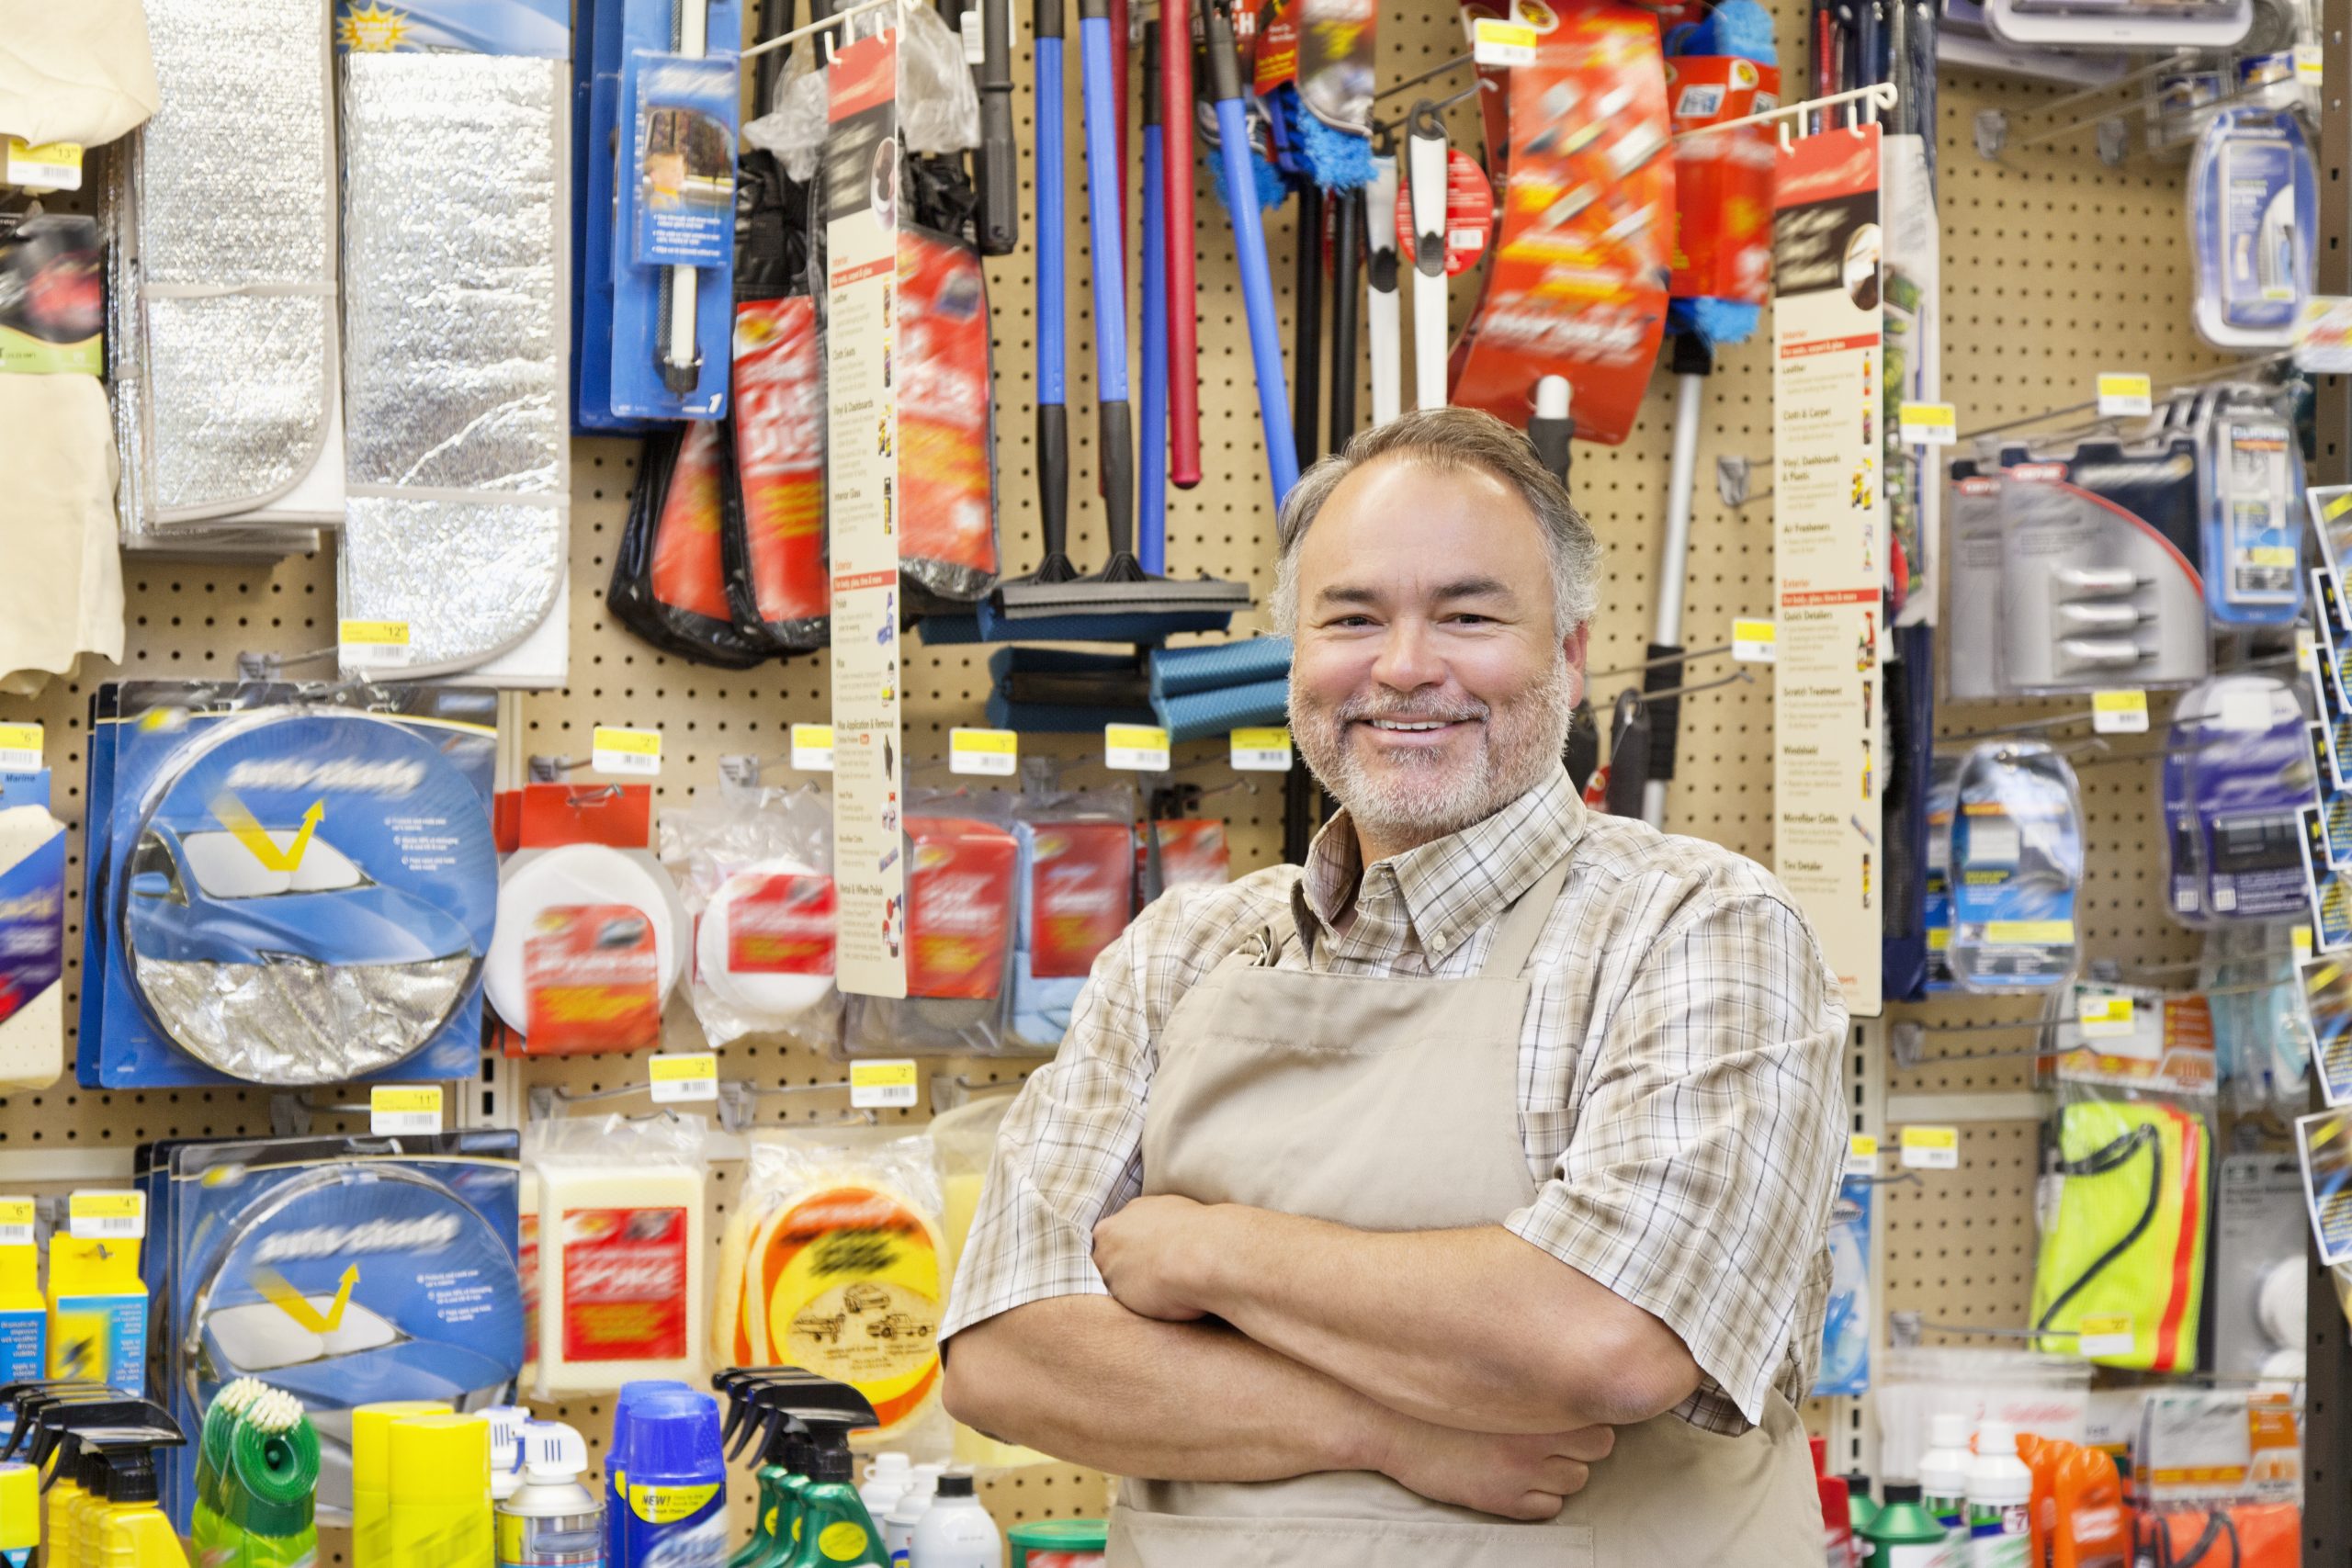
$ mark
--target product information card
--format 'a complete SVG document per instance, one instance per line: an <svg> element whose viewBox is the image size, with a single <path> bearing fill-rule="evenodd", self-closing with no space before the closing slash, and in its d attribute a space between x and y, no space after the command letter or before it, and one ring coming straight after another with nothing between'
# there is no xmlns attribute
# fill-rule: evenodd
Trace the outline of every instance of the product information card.
<svg viewBox="0 0 2352 1568"><path fill-rule="evenodd" d="M831 545L833 785L838 924L837 978L843 992L893 998L906 996L904 864L900 815L902 749L899 632L898 410L892 378L899 189L896 139L896 33L889 32L842 48L829 72L830 119L822 167L829 267L826 343L828 417L827 502Z"/></svg>
<svg viewBox="0 0 2352 1568"><path fill-rule="evenodd" d="M1882 288L1878 127L1871 125L1802 139L1781 152L1774 235L1776 641L1775 868L1815 925L1855 1015L1881 1012L1883 893L1882 609L1888 546L1883 461Z"/></svg>

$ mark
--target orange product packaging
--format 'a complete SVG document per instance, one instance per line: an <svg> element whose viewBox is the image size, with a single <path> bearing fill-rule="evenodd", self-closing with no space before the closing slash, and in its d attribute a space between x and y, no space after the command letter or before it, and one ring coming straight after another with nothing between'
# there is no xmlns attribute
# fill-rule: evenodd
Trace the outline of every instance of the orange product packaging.
<svg viewBox="0 0 2352 1568"><path fill-rule="evenodd" d="M2055 1519L2055 1479L2058 1466L2077 1445L2023 1432L2018 1437L2018 1457L2027 1465L2032 1478L2029 1512L2030 1550L2033 1562L2046 1568L2051 1564Z"/></svg>
<svg viewBox="0 0 2352 1568"><path fill-rule="evenodd" d="M903 512L899 536L900 569L925 588L951 598L974 599L991 586L999 568L990 434L992 394L985 283L978 256L969 244L925 231L904 228L898 238L899 332L904 335L899 363L897 471Z"/></svg>
<svg viewBox="0 0 2352 1568"><path fill-rule="evenodd" d="M1013 897L1018 846L1011 831L993 823L966 818L910 816L907 822L910 858L907 885L908 996L936 998L986 999L1001 995L1013 921Z"/></svg>
<svg viewBox="0 0 2352 1568"><path fill-rule="evenodd" d="M2130 1568L2132 1553L2132 1516L2125 1502L2124 1483L2111 1456L2100 1450L2066 1446L2070 1450L2057 1467L2054 1481L2054 1523L2049 1561L2052 1568Z"/></svg>
<svg viewBox="0 0 2352 1568"><path fill-rule="evenodd" d="M1775 132L1769 123L1692 136L1685 132L1737 119L1778 107L1780 78L1777 67L1731 56L1680 56L1665 62L1674 142L1675 221L1670 293L1676 299L1712 298L1761 306L1769 295L1771 264L1771 231L1778 159Z"/></svg>
<svg viewBox="0 0 2352 1568"><path fill-rule="evenodd" d="M807 640L819 635L830 610L824 491L823 396L814 301L806 294L738 301L735 320L730 411L736 478L741 498L741 559L733 530L727 536L729 582L746 590L758 618L779 640Z"/></svg>

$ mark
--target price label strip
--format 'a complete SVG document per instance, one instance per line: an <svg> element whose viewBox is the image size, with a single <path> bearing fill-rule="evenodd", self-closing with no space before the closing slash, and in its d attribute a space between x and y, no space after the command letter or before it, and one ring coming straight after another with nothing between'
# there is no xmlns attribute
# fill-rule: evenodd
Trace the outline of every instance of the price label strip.
<svg viewBox="0 0 2352 1568"><path fill-rule="evenodd" d="M370 1091L370 1133L381 1136L419 1136L437 1134L442 1130L443 1091L439 1085L410 1086L379 1084Z"/></svg>
<svg viewBox="0 0 2352 1568"><path fill-rule="evenodd" d="M1736 662L1774 662L1777 657L1776 623L1767 619L1738 619L1734 622L1732 640L1732 656Z"/></svg>
<svg viewBox="0 0 2352 1568"><path fill-rule="evenodd" d="M1959 1139L1957 1127L1907 1126L1902 1130L1900 1137L1900 1163L1905 1168L1950 1170L1956 1169L1959 1164Z"/></svg>
<svg viewBox="0 0 2352 1568"><path fill-rule="evenodd" d="M1285 727L1238 728L1230 732L1230 762L1235 771L1288 772L1294 764L1291 733Z"/></svg>
<svg viewBox="0 0 2352 1568"><path fill-rule="evenodd" d="M2149 715L2146 693L2137 689L2095 691L2092 695L2093 727L2097 733L2145 733L2149 728Z"/></svg>
<svg viewBox="0 0 2352 1568"><path fill-rule="evenodd" d="M1011 776L1017 772L1018 736L1011 730L956 727L950 731L950 772L957 774Z"/></svg>
<svg viewBox="0 0 2352 1568"><path fill-rule="evenodd" d="M411 626L409 622L346 619L338 622L338 652L341 664L350 668L395 667L406 665L412 658Z"/></svg>
<svg viewBox="0 0 2352 1568"><path fill-rule="evenodd" d="M1849 1148L1844 1172L1849 1176L1873 1177L1878 1173L1880 1150L1878 1138L1871 1134L1857 1134L1849 1136Z"/></svg>
<svg viewBox="0 0 2352 1568"><path fill-rule="evenodd" d="M2077 1023L2080 1034L2086 1039L2127 1038L2135 1032L2133 998L2127 996L2082 992L2077 997Z"/></svg>
<svg viewBox="0 0 2352 1568"><path fill-rule="evenodd" d="M1539 35L1534 27L1492 18L1479 18L1473 27L1473 62L1478 65L1506 67L1535 65Z"/></svg>
<svg viewBox="0 0 2352 1568"><path fill-rule="evenodd" d="M830 725L793 724L790 730L790 765L795 771L831 773L834 765L834 732Z"/></svg>
<svg viewBox="0 0 2352 1568"><path fill-rule="evenodd" d="M31 1197L0 1197L0 1247L34 1246L37 1212L36 1201Z"/></svg>
<svg viewBox="0 0 2352 1568"><path fill-rule="evenodd" d="M591 765L595 772L610 774L650 777L660 774L662 764L662 733L654 730L598 726L593 730Z"/></svg>
<svg viewBox="0 0 2352 1568"><path fill-rule="evenodd" d="M1956 407L1949 403L1905 403L1898 405L1898 434L1902 442L1932 446L1951 446L1957 442Z"/></svg>
<svg viewBox="0 0 2352 1568"><path fill-rule="evenodd" d="M2139 373L2100 373L2096 377L2095 390L2098 412L2102 416L2143 416L2152 413L2153 391L2151 377Z"/></svg>
<svg viewBox="0 0 2352 1568"><path fill-rule="evenodd" d="M852 1063L850 1074L852 1107L857 1109L913 1109L919 1102L918 1066L914 1059L880 1059Z"/></svg>
<svg viewBox="0 0 2352 1568"><path fill-rule="evenodd" d="M1152 727L1114 724L1105 727L1105 764L1113 770L1144 772L1166 772L1170 765L1170 740L1168 729Z"/></svg>
<svg viewBox="0 0 2352 1568"><path fill-rule="evenodd" d="M69 1200L69 1234L75 1240L138 1240L144 1237L146 1226L145 1195L136 1191L73 1192Z"/></svg>
<svg viewBox="0 0 2352 1568"><path fill-rule="evenodd" d="M717 1100L720 1095L717 1054L704 1053L654 1054L648 1058L650 1098L656 1105Z"/></svg>
<svg viewBox="0 0 2352 1568"><path fill-rule="evenodd" d="M20 773L37 772L44 765L44 728L38 723L0 723L0 773Z"/></svg>
<svg viewBox="0 0 2352 1568"><path fill-rule="evenodd" d="M2086 1316L2081 1322L2075 1348L2079 1355L2086 1358L2128 1356L2135 1348L2134 1321L2128 1314Z"/></svg>

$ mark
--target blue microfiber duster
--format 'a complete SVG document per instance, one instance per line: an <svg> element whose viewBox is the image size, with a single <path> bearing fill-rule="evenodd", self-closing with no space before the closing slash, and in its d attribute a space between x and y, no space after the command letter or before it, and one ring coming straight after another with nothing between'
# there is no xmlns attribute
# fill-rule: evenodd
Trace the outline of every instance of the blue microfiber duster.
<svg viewBox="0 0 2352 1568"><path fill-rule="evenodd" d="M1703 21L1677 28L1664 40L1667 56L1725 56L1747 59L1765 65L1778 64L1771 15L1758 0L1724 0ZM1711 353L1720 346L1742 343L1754 335L1760 322L1760 306L1702 297L1669 300L1668 333L1691 334L1704 342Z"/></svg>
<svg viewBox="0 0 2352 1568"><path fill-rule="evenodd" d="M1251 172L1261 210L1279 208L1286 198L1289 188L1281 173L1266 157L1253 136L1250 140ZM1204 151L1212 174L1217 200L1230 211L1233 206L1232 196L1222 159L1213 147Z"/></svg>
<svg viewBox="0 0 2352 1568"><path fill-rule="evenodd" d="M1327 192L1368 186L1375 176L1370 139L1326 124L1306 108L1295 85L1286 84L1274 90L1270 105L1276 129L1277 144L1286 169L1292 164Z"/></svg>

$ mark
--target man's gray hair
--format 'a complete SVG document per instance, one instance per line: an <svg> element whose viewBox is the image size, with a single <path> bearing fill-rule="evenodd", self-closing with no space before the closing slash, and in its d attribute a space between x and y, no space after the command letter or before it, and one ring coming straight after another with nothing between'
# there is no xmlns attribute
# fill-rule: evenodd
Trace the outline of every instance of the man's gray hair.
<svg viewBox="0 0 2352 1568"><path fill-rule="evenodd" d="M1541 527L1552 567L1555 611L1562 633L1587 624L1598 608L1600 547L1589 526L1572 502L1565 487L1544 464L1526 435L1488 413L1470 409L1447 407L1408 412L1391 423L1356 434L1340 453L1325 457L1302 475L1283 504L1277 522L1278 551L1273 612L1277 629L1287 636L1295 630L1297 609L1296 563L1301 541L1340 482L1365 465L1386 457L1408 457L1436 468L1482 470L1515 489Z"/></svg>

